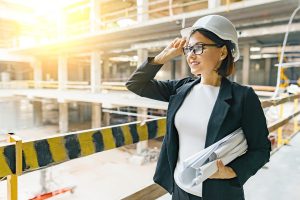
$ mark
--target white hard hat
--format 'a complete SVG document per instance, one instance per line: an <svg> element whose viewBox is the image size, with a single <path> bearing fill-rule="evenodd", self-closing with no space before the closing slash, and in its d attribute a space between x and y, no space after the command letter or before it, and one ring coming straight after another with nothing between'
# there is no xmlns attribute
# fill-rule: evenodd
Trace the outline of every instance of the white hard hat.
<svg viewBox="0 0 300 200"><path fill-rule="evenodd" d="M232 50L231 48L233 58L235 63L239 58L240 56L238 45L238 39L237 32L234 26L231 21L224 17L219 15L208 15L199 19L194 23L192 27L185 28L180 31L181 32L181 36L184 37L188 38L193 30L194 30L202 28L214 33L215 34L219 37L224 40L230 40L233 44L234 46Z"/></svg>

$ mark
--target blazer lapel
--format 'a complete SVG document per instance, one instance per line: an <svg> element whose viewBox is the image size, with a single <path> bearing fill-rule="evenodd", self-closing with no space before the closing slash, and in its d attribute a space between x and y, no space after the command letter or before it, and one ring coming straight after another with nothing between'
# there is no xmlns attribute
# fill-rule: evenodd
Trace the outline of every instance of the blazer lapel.
<svg viewBox="0 0 300 200"><path fill-rule="evenodd" d="M222 78L222 79L219 93L217 98L208 123L206 140L205 143L205 147L207 147L214 143L218 135L221 126L223 122L230 107L230 105L227 101L232 98L231 84L229 80L227 78L223 77Z"/></svg>

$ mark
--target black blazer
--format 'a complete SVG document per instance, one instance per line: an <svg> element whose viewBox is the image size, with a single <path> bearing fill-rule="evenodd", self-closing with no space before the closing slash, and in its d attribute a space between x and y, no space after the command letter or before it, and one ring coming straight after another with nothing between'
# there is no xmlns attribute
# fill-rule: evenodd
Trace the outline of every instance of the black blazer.
<svg viewBox="0 0 300 200"><path fill-rule="evenodd" d="M207 135L205 143L205 147L209 146L232 132L242 126L248 145L248 152L228 164L237 174L237 178L227 179L208 179L203 182L203 200L240 200L244 199L244 192L243 187L244 183L260 169L264 164L268 162L270 157L271 145L268 139L268 131L265 116L258 98L254 91L251 87L242 86L223 77L221 83L220 90L209 120L207 130ZM167 131L163 141L159 158L157 163L156 170L153 180L164 188L172 195L174 183L173 173L176 166L178 154L178 134L174 122L175 115L188 93L194 85L200 82L200 78L195 79L188 77L178 80L172 80L160 81L153 79L162 66L160 65L149 64L152 58L148 58L131 76L125 86L131 91L141 96L157 100L169 102L167 113Z"/></svg>

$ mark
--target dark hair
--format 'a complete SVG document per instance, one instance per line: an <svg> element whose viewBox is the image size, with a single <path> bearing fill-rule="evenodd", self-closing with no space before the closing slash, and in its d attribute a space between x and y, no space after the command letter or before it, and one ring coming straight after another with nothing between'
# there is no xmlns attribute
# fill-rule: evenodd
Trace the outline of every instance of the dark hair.
<svg viewBox="0 0 300 200"><path fill-rule="evenodd" d="M235 65L233 56L232 55L232 49L234 48L234 44L229 40L224 40L212 32L202 28L201 28L193 31L192 32L190 35L190 36L194 34L196 32L198 32L202 34L206 37L213 41L217 44L221 46L226 46L228 54L224 60L222 62L220 66L217 70L217 73L222 76L226 77L234 73L235 69Z"/></svg>

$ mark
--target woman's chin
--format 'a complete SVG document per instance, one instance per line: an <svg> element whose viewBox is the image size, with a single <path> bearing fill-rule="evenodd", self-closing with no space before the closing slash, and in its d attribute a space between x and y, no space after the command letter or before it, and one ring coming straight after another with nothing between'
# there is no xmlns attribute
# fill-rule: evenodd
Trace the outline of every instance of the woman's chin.
<svg viewBox="0 0 300 200"><path fill-rule="evenodd" d="M200 76L201 74L202 73L198 70L192 70L191 68L191 73L196 76Z"/></svg>

